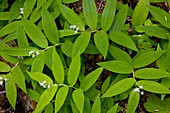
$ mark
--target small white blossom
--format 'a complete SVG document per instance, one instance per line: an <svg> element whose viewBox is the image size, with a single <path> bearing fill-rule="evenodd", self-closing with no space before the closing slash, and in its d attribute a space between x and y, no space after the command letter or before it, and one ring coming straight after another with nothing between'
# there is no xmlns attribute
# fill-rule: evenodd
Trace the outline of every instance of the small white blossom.
<svg viewBox="0 0 170 113"><path fill-rule="evenodd" d="M45 85L43 85L43 88L47 88L47 86Z"/></svg>
<svg viewBox="0 0 170 113"><path fill-rule="evenodd" d="M75 30L75 33L79 32Z"/></svg>
<svg viewBox="0 0 170 113"><path fill-rule="evenodd" d="M139 92L142 94L140 95L144 95L144 91Z"/></svg>
<svg viewBox="0 0 170 113"><path fill-rule="evenodd" d="M48 85L47 88L50 88L52 86Z"/></svg>
<svg viewBox="0 0 170 113"><path fill-rule="evenodd" d="M37 51L36 50L36 55L40 55L41 54Z"/></svg>
<svg viewBox="0 0 170 113"><path fill-rule="evenodd" d="M132 91L136 92L140 92L140 89L138 88L136 88Z"/></svg>
<svg viewBox="0 0 170 113"><path fill-rule="evenodd" d="M3 80L8 81L8 79L6 78Z"/></svg>
<svg viewBox="0 0 170 113"><path fill-rule="evenodd" d="M0 81L0 86L4 85L3 84L3 81Z"/></svg>
<svg viewBox="0 0 170 113"><path fill-rule="evenodd" d="M76 27L76 25L72 25L71 24L70 29L73 29L75 32L76 34L79 30L79 27Z"/></svg>
<svg viewBox="0 0 170 113"><path fill-rule="evenodd" d="M155 112L158 112L160 110L155 110Z"/></svg>
<svg viewBox="0 0 170 113"><path fill-rule="evenodd" d="M40 55L39 51L31 50L30 52L29 50L29 55L27 56L31 56L33 58L39 55Z"/></svg>
<svg viewBox="0 0 170 113"><path fill-rule="evenodd" d="M79 27L77 27L76 30L77 32L79 29Z"/></svg>
<svg viewBox="0 0 170 113"><path fill-rule="evenodd" d="M34 50L30 50L32 51L29 51L29 55L30 57L33 53L34 55Z"/></svg>
<svg viewBox="0 0 170 113"><path fill-rule="evenodd" d="M20 9L20 14L23 15L24 13L23 9L24 10L25 9L21 8Z"/></svg>
<svg viewBox="0 0 170 113"><path fill-rule="evenodd" d="M139 89L143 89L143 85L141 85L140 84Z"/></svg>

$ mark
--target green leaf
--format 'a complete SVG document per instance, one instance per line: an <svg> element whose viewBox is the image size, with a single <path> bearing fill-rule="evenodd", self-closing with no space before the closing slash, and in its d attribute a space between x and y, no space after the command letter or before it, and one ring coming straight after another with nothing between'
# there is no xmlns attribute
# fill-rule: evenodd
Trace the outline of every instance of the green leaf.
<svg viewBox="0 0 170 113"><path fill-rule="evenodd" d="M55 22L51 14L44 8L42 10L42 24L43 30L46 36L50 42L54 44L58 44L59 42L59 35L57 27Z"/></svg>
<svg viewBox="0 0 170 113"><path fill-rule="evenodd" d="M113 31L115 32L112 32L109 36L110 39L114 42L118 44L126 47L133 50L138 51L135 44L131 38L132 37L130 37L126 34L122 32L117 31Z"/></svg>
<svg viewBox="0 0 170 113"><path fill-rule="evenodd" d="M15 57L10 56L4 53L0 53L1 56L7 61L11 63L16 64L19 62L19 59Z"/></svg>
<svg viewBox="0 0 170 113"><path fill-rule="evenodd" d="M41 95L38 91L33 90L29 89L27 89L27 93L30 98L35 101L38 102Z"/></svg>
<svg viewBox="0 0 170 113"><path fill-rule="evenodd" d="M132 64L132 60L128 53L127 53L119 48L114 46L111 46L110 44L109 48L109 52L115 59L126 62L130 64Z"/></svg>
<svg viewBox="0 0 170 113"><path fill-rule="evenodd" d="M104 57L105 60L106 58L109 46L109 42L107 34L105 31L102 30L100 31L96 33L95 33L94 37L94 41L97 48Z"/></svg>
<svg viewBox="0 0 170 113"><path fill-rule="evenodd" d="M81 59L79 54L77 54L73 59L69 67L68 73L67 80L69 84L69 85L74 86L78 78L80 71L81 63Z"/></svg>
<svg viewBox="0 0 170 113"><path fill-rule="evenodd" d="M96 46L92 44L89 43L87 47L84 52L84 53L89 54L100 54L100 53Z"/></svg>
<svg viewBox="0 0 170 113"><path fill-rule="evenodd" d="M77 55L78 51L80 55L81 54L84 52L88 45L90 40L90 32L85 32L83 33L78 37L74 43L72 50L72 58L73 58Z"/></svg>
<svg viewBox="0 0 170 113"><path fill-rule="evenodd" d="M71 108L73 113L80 113L75 104L72 100L70 100L71 102Z"/></svg>
<svg viewBox="0 0 170 113"><path fill-rule="evenodd" d="M168 37L169 41L166 49L166 55L165 53L166 57L167 58L163 57L165 58L165 63L166 69L169 73L170 71L170 63L168 63L170 60L170 36Z"/></svg>
<svg viewBox="0 0 170 113"><path fill-rule="evenodd" d="M80 113L83 113L84 103L84 97L83 90L81 89L77 89L72 93L72 97L75 104Z"/></svg>
<svg viewBox="0 0 170 113"><path fill-rule="evenodd" d="M17 27L15 27L19 25L20 23L21 25L20 21L15 21L13 22L8 24L1 29L0 30L0 37L1 37L14 32L17 31Z"/></svg>
<svg viewBox="0 0 170 113"><path fill-rule="evenodd" d="M87 23L90 28L90 29L95 30L97 27L98 16L97 12L97 8L95 3L94 0L83 0L83 12L85 19Z"/></svg>
<svg viewBox="0 0 170 113"><path fill-rule="evenodd" d="M111 27L109 31L110 33L114 31L121 31L125 23L128 11L128 5L125 5L117 14L115 17L115 18Z"/></svg>
<svg viewBox="0 0 170 113"><path fill-rule="evenodd" d="M31 13L32 12L34 7L36 3L36 0L26 0L24 4L24 8L23 6L24 11L24 15L22 15L26 18L28 18Z"/></svg>
<svg viewBox="0 0 170 113"><path fill-rule="evenodd" d="M72 52L73 44L71 41L67 40L63 43L65 44L62 44L61 49L63 53L69 57L71 57Z"/></svg>
<svg viewBox="0 0 170 113"><path fill-rule="evenodd" d="M116 104L108 110L107 113L117 113L118 104Z"/></svg>
<svg viewBox="0 0 170 113"><path fill-rule="evenodd" d="M19 66L15 66L12 70L12 76L14 76L13 79L16 84L26 93L28 92L26 90L25 77L22 71Z"/></svg>
<svg viewBox="0 0 170 113"><path fill-rule="evenodd" d="M86 91L96 82L100 75L103 69L104 68L99 68L95 70L90 73L84 77L81 83L80 88L84 90L82 91Z"/></svg>
<svg viewBox="0 0 170 113"><path fill-rule="evenodd" d="M92 106L91 113L101 113L101 107L100 96L98 95L95 100Z"/></svg>
<svg viewBox="0 0 170 113"><path fill-rule="evenodd" d="M141 25L143 25L143 24L145 21L148 15L148 9L146 5L149 5L149 0L140 0L136 6L133 13L132 18L132 25L133 27Z"/></svg>
<svg viewBox="0 0 170 113"><path fill-rule="evenodd" d="M147 35L156 37L162 39L167 39L168 34L169 36L169 31L166 29L156 26L138 26L137 28L136 26L136 31L141 32L139 33L145 32Z"/></svg>
<svg viewBox="0 0 170 113"><path fill-rule="evenodd" d="M5 63L0 61L0 72L9 72L11 69L11 67Z"/></svg>
<svg viewBox="0 0 170 113"><path fill-rule="evenodd" d="M6 95L9 101L9 102L15 111L16 100L17 98L17 90L15 84L14 80L13 82L13 77L10 73L9 75L8 73L7 78L8 79L5 83L5 85Z"/></svg>
<svg viewBox="0 0 170 113"><path fill-rule="evenodd" d="M34 80L38 82L42 82L41 83L45 81L47 85L49 85L53 84L53 82L51 78L45 74L44 74L40 72L27 72L30 77Z"/></svg>
<svg viewBox="0 0 170 113"><path fill-rule="evenodd" d="M41 96L35 110L34 109L33 113L36 113L40 111L47 105L48 105L54 96L57 90L58 86L56 85L54 85L44 91Z"/></svg>
<svg viewBox="0 0 170 113"><path fill-rule="evenodd" d="M110 28L113 22L115 16L116 8L116 0L107 0L106 4L101 17L101 27L104 31L108 31Z"/></svg>
<svg viewBox="0 0 170 113"><path fill-rule="evenodd" d="M134 68L138 68L143 67L150 64L159 58L165 51L151 51L146 50L142 51L137 53L137 54L133 59L133 64Z"/></svg>
<svg viewBox="0 0 170 113"><path fill-rule="evenodd" d="M144 69L140 69L135 72L135 76L136 78L145 79L158 79L166 77L170 77L170 73L167 72L160 69L150 68L142 68Z"/></svg>
<svg viewBox="0 0 170 113"><path fill-rule="evenodd" d="M58 83L62 84L64 81L64 68L61 60L58 54L55 49L55 47L53 47L52 62L52 72L55 79Z"/></svg>
<svg viewBox="0 0 170 113"><path fill-rule="evenodd" d="M170 104L170 98L165 98L162 102L161 99L156 96L157 95L152 94L151 93L147 99L147 103L146 101L144 104L145 109L149 112L154 112L158 111L158 113L170 113L167 111L168 112L164 112L162 111L170 110L169 108Z"/></svg>
<svg viewBox="0 0 170 113"><path fill-rule="evenodd" d="M22 26L18 25L17 28L16 35L17 39L17 43L19 47L29 47L29 44L26 36L24 30Z"/></svg>
<svg viewBox="0 0 170 113"><path fill-rule="evenodd" d="M53 111L53 103L52 102L48 104L45 108L45 113L52 113Z"/></svg>
<svg viewBox="0 0 170 113"><path fill-rule="evenodd" d="M59 32L60 38L68 36L76 35L77 34L81 34L78 32L76 33L74 30L70 29L62 29L64 30L59 30Z"/></svg>
<svg viewBox="0 0 170 113"><path fill-rule="evenodd" d="M111 76L110 76L103 82L101 90L103 94L108 88L110 83Z"/></svg>
<svg viewBox="0 0 170 113"><path fill-rule="evenodd" d="M45 58L44 54L45 54L43 50L42 52L41 50L40 55L36 56L33 61L32 64L31 68L31 72L42 72L43 71L45 62L44 63Z"/></svg>
<svg viewBox="0 0 170 113"><path fill-rule="evenodd" d="M124 74L128 74L133 72L133 67L130 65L128 65L130 64L122 61L116 60L112 60L114 61L109 61L97 63L98 65L110 71L117 73Z"/></svg>
<svg viewBox="0 0 170 113"><path fill-rule="evenodd" d="M63 3L71 3L79 1L80 0L62 0Z"/></svg>
<svg viewBox="0 0 170 113"><path fill-rule="evenodd" d="M91 109L90 98L89 100L86 96L85 98L84 107L83 113L90 113Z"/></svg>
<svg viewBox="0 0 170 113"><path fill-rule="evenodd" d="M154 81L145 80L141 80L137 82L137 86L143 86L143 90L145 90L153 93L164 94L170 94L170 90L166 87Z"/></svg>
<svg viewBox="0 0 170 113"><path fill-rule="evenodd" d="M81 30L79 31L84 31L85 29L85 27L82 21L78 15L72 10L66 6L59 3L58 5L62 14L67 21L72 25L77 25L75 26Z"/></svg>
<svg viewBox="0 0 170 113"><path fill-rule="evenodd" d="M25 1L26 0L16 0L12 5L10 9L9 19L9 23L15 19L20 15L20 8L22 8Z"/></svg>
<svg viewBox="0 0 170 113"><path fill-rule="evenodd" d="M150 12L155 19L163 25L168 28L170 28L170 17L169 13L165 12L164 10L159 8L155 6L148 6Z"/></svg>
<svg viewBox="0 0 170 113"><path fill-rule="evenodd" d="M138 92L133 91L136 89L134 89L130 94L128 101L128 103L126 113L135 113L137 107L140 99L140 93Z"/></svg>
<svg viewBox="0 0 170 113"><path fill-rule="evenodd" d="M57 113L63 105L66 99L68 93L69 87L65 86L61 87L58 91L56 95L55 102L55 113Z"/></svg>
<svg viewBox="0 0 170 113"><path fill-rule="evenodd" d="M11 56L29 56L29 52L33 50L36 51L37 49L38 48L30 47L24 48L14 47L16 48L11 48L1 51L0 49L0 52L4 53Z"/></svg>
<svg viewBox="0 0 170 113"><path fill-rule="evenodd" d="M110 97L115 96L124 92L131 88L134 84L135 82L133 78L126 78L122 80L120 80L120 81L116 83L112 86L103 94L102 98L105 97Z"/></svg>
<svg viewBox="0 0 170 113"><path fill-rule="evenodd" d="M25 31L29 37L34 43L43 48L46 48L48 45L47 39L46 38L40 29L34 24L29 20L23 19L23 23L25 30Z"/></svg>

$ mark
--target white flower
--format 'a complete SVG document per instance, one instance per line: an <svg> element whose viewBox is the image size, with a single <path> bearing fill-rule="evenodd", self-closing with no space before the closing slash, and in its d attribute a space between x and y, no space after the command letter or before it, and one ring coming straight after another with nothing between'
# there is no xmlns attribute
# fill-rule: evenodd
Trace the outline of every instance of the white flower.
<svg viewBox="0 0 170 113"><path fill-rule="evenodd" d="M143 85L141 85L140 84L139 89L143 89Z"/></svg>
<svg viewBox="0 0 170 113"><path fill-rule="evenodd" d="M0 81L0 86L4 85L3 84L3 81Z"/></svg>
<svg viewBox="0 0 170 113"><path fill-rule="evenodd" d="M75 30L75 34L76 33L79 31Z"/></svg>
<svg viewBox="0 0 170 113"><path fill-rule="evenodd" d="M50 88L52 86L48 85L47 88Z"/></svg>
<svg viewBox="0 0 170 113"><path fill-rule="evenodd" d="M30 50L32 51L29 51L29 55L30 57L33 53L34 55L34 50Z"/></svg>
<svg viewBox="0 0 170 113"><path fill-rule="evenodd" d="M29 50L29 55L27 56L31 56L33 58L39 55L40 55L39 51L31 50L30 52Z"/></svg>
<svg viewBox="0 0 170 113"><path fill-rule="evenodd" d="M21 8L20 9L20 14L23 15L24 13L23 9L24 10L25 9Z"/></svg>
<svg viewBox="0 0 170 113"><path fill-rule="evenodd" d="M144 91L141 91L141 95L144 95Z"/></svg>
<svg viewBox="0 0 170 113"><path fill-rule="evenodd" d="M6 78L3 80L8 81L8 79Z"/></svg>
<svg viewBox="0 0 170 113"><path fill-rule="evenodd" d="M140 92L140 89L138 88L136 88L132 91L136 92Z"/></svg>
<svg viewBox="0 0 170 113"><path fill-rule="evenodd" d="M37 51L36 52L36 56L39 55L41 54Z"/></svg>
<svg viewBox="0 0 170 113"><path fill-rule="evenodd" d="M79 29L79 27L77 27L76 30L77 32Z"/></svg>

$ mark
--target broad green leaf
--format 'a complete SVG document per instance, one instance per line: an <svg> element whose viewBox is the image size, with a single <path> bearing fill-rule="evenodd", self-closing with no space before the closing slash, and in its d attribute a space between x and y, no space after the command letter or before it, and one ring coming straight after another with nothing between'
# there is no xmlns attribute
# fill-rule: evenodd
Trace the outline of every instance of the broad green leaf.
<svg viewBox="0 0 170 113"><path fill-rule="evenodd" d="M110 83L111 76L110 76L103 82L101 90L103 94L108 88Z"/></svg>
<svg viewBox="0 0 170 113"><path fill-rule="evenodd" d="M69 67L68 73L67 80L69 84L69 85L74 86L78 78L80 71L81 63L81 59L79 54L77 54L73 59Z"/></svg>
<svg viewBox="0 0 170 113"><path fill-rule="evenodd" d="M83 113L84 103L84 97L83 90L81 89L77 89L72 93L72 97L75 104L80 113Z"/></svg>
<svg viewBox="0 0 170 113"><path fill-rule="evenodd" d="M40 111L47 105L48 105L53 98L57 90L58 86L56 85L54 85L44 91L40 97L40 98L35 110L34 109L33 113L36 113Z"/></svg>
<svg viewBox="0 0 170 113"><path fill-rule="evenodd" d="M62 84L64 81L64 68L61 60L57 52L56 51L55 47L53 47L52 62L52 72L55 79L58 83Z"/></svg>
<svg viewBox="0 0 170 113"><path fill-rule="evenodd" d="M95 3L94 0L83 0L83 12L85 19L87 23L90 28L90 29L95 30L97 27L98 16L97 12L97 8Z"/></svg>
<svg viewBox="0 0 170 113"><path fill-rule="evenodd" d="M126 47L133 50L138 51L135 44L131 38L131 36L130 38L127 34L117 31L113 31L115 32L112 32L109 36L110 39L114 42L118 44Z"/></svg>
<svg viewBox="0 0 170 113"><path fill-rule="evenodd" d="M37 0L37 9L39 9L45 4L47 0Z"/></svg>
<svg viewBox="0 0 170 113"><path fill-rule="evenodd" d="M117 14L115 17L115 18L111 27L109 31L110 33L114 31L121 31L125 23L128 11L128 5L125 5Z"/></svg>
<svg viewBox="0 0 170 113"><path fill-rule="evenodd" d="M170 94L170 90L166 87L158 83L158 82L146 80L141 80L137 82L137 86L143 86L143 90L149 91L149 92L161 94Z"/></svg>
<svg viewBox="0 0 170 113"><path fill-rule="evenodd" d="M44 8L42 10L42 24L43 30L46 36L50 42L54 44L58 44L59 42L59 35L57 27L55 22L51 14Z"/></svg>
<svg viewBox="0 0 170 113"><path fill-rule="evenodd" d="M68 93L69 87L65 86L64 86L60 88L57 93L55 99L55 113L57 113L63 105L66 99Z"/></svg>
<svg viewBox="0 0 170 113"><path fill-rule="evenodd" d="M0 30L0 37L1 37L14 32L17 31L17 27L15 26L18 26L20 23L20 21L15 21L13 22L8 24L1 29Z"/></svg>
<svg viewBox="0 0 170 113"><path fill-rule="evenodd" d="M5 50L11 48L4 42L0 42L0 50Z"/></svg>
<svg viewBox="0 0 170 113"><path fill-rule="evenodd" d="M96 46L92 44L89 43L87 47L84 52L84 53L91 54L100 54L100 53Z"/></svg>
<svg viewBox="0 0 170 113"><path fill-rule="evenodd" d="M17 39L17 43L19 47L29 47L29 44L26 36L24 30L22 26L18 25L17 28L16 35Z"/></svg>
<svg viewBox="0 0 170 113"><path fill-rule="evenodd" d="M89 100L86 96L85 98L84 107L83 113L90 113L91 109L90 98Z"/></svg>
<svg viewBox="0 0 170 113"><path fill-rule="evenodd" d="M24 15L22 15L26 18L28 18L31 13L32 12L34 7L36 3L36 0L26 0L24 4L24 8L23 6L24 11Z"/></svg>
<svg viewBox="0 0 170 113"><path fill-rule="evenodd" d="M163 54L164 54L165 51L151 51L146 50L142 51L137 53L137 54L133 59L133 64L134 68L138 68L143 67L150 64L156 60Z"/></svg>
<svg viewBox="0 0 170 113"><path fill-rule="evenodd" d="M68 36L77 35L75 34L81 34L77 32L77 33L73 30L71 29L65 29L63 30L59 30L59 32L60 38Z"/></svg>
<svg viewBox="0 0 170 113"><path fill-rule="evenodd" d="M0 72L9 72L11 69L11 67L5 63L0 61Z"/></svg>
<svg viewBox="0 0 170 113"><path fill-rule="evenodd" d="M1 51L0 49L0 52L4 53L8 55L15 56L29 56L29 52L33 50L36 51L37 49L38 48L31 47L25 48L21 48L17 47L15 48L11 48L4 50Z"/></svg>
<svg viewBox="0 0 170 113"><path fill-rule="evenodd" d="M159 8L155 6L148 6L150 12L155 19L163 25L168 28L170 28L170 17L169 13L165 12L164 10Z"/></svg>
<svg viewBox="0 0 170 113"><path fill-rule="evenodd" d="M41 95L38 91L33 90L29 89L27 89L27 93L30 98L35 101L38 102Z"/></svg>
<svg viewBox="0 0 170 113"><path fill-rule="evenodd" d="M63 43L65 44L62 44L61 49L63 53L69 57L71 57L72 52L73 44L71 41L67 40Z"/></svg>
<svg viewBox="0 0 170 113"><path fill-rule="evenodd" d="M45 108L45 113L53 113L53 103L52 102L48 104Z"/></svg>
<svg viewBox="0 0 170 113"><path fill-rule="evenodd" d="M101 113L101 107L100 96L98 95L95 100L92 106L91 113Z"/></svg>
<svg viewBox="0 0 170 113"><path fill-rule="evenodd" d="M169 0L150 0L150 2L155 2L153 3L161 2L165 2Z"/></svg>
<svg viewBox="0 0 170 113"><path fill-rule="evenodd" d="M79 1L80 0L62 0L63 3L71 3Z"/></svg>
<svg viewBox="0 0 170 113"><path fill-rule="evenodd" d="M69 101L71 101L71 105L72 113L80 113L74 102L71 100Z"/></svg>
<svg viewBox="0 0 170 113"><path fill-rule="evenodd" d="M78 15L72 10L66 6L59 3L58 5L62 14L67 21L72 25L77 25L75 26L81 30L79 31L84 31L85 29L85 27L82 21Z"/></svg>
<svg viewBox="0 0 170 113"><path fill-rule="evenodd" d="M148 9L146 5L149 5L149 0L140 0L136 6L133 12L132 19L132 27L139 26L139 25L143 25L143 24L145 21L148 15Z"/></svg>
<svg viewBox="0 0 170 113"><path fill-rule="evenodd" d="M124 74L128 74L133 72L133 67L130 65L128 65L130 64L123 61L115 60L112 61L110 61L102 62L98 63L98 65L110 71L117 73Z"/></svg>
<svg viewBox="0 0 170 113"><path fill-rule="evenodd" d="M139 33L145 32L147 35L156 37L162 39L167 39L168 34L169 36L169 31L166 29L156 26L138 26L137 28L136 26L136 31L141 32Z"/></svg>
<svg viewBox="0 0 170 113"><path fill-rule="evenodd" d="M115 16L116 8L116 0L107 0L106 4L101 17L101 26L102 30L107 31L109 30L113 22ZM90 0L92 1L94 0Z"/></svg>
<svg viewBox="0 0 170 113"><path fill-rule="evenodd" d="M17 39L16 34L16 32L14 32L10 34L5 37L2 41L2 42L7 43L5 42L9 42L13 40Z"/></svg>
<svg viewBox="0 0 170 113"><path fill-rule="evenodd" d="M47 39L46 38L40 29L33 23L29 20L23 19L23 23L25 30L25 31L29 37L34 43L43 48L46 48L48 45Z"/></svg>
<svg viewBox="0 0 170 113"><path fill-rule="evenodd" d="M41 50L40 55L36 56L33 61L32 64L31 68L31 72L42 72L43 71L45 62L44 63L45 58L44 54L45 54L43 50L42 52Z"/></svg>
<svg viewBox="0 0 170 113"><path fill-rule="evenodd" d="M19 59L15 57L11 56L8 55L4 53L0 53L1 56L7 61L11 63L16 64L19 62Z"/></svg>
<svg viewBox="0 0 170 113"><path fill-rule="evenodd" d="M15 66L12 70L12 75L14 78L13 79L16 84L26 93L27 93L26 89L25 78L24 74L20 68L19 66Z"/></svg>
<svg viewBox="0 0 170 113"><path fill-rule="evenodd" d="M140 99L140 93L139 92L135 92L133 89L132 92L131 92L129 97L128 102L126 113L135 113L137 107Z"/></svg>
<svg viewBox="0 0 170 113"><path fill-rule="evenodd" d="M40 9L36 8L31 14L30 19L32 22L36 22L39 18L40 20L42 9L43 8Z"/></svg>
<svg viewBox="0 0 170 113"><path fill-rule="evenodd" d="M115 59L120 60L126 62L130 64L132 64L132 60L129 54L117 47L113 46L110 45L109 48L109 52Z"/></svg>
<svg viewBox="0 0 170 113"><path fill-rule="evenodd" d="M38 82L42 82L40 83L45 82L46 82L46 85L50 85L54 83L53 82L51 78L45 74L44 74L40 72L27 72L30 77L34 80Z"/></svg>
<svg viewBox="0 0 170 113"><path fill-rule="evenodd" d="M95 33L94 37L94 41L97 48L104 57L105 60L106 58L109 46L109 42L107 34L105 31L102 30L100 31L96 33Z"/></svg>
<svg viewBox="0 0 170 113"><path fill-rule="evenodd" d="M13 76L10 74L8 74L7 77L8 80L5 82L5 85L6 95L9 101L9 102L15 111L16 100L17 98L17 91L15 83L13 80Z"/></svg>
<svg viewBox="0 0 170 113"><path fill-rule="evenodd" d="M25 0L16 0L12 5L10 9L9 19L9 23L15 19L20 15L20 8L24 8L23 7Z"/></svg>
<svg viewBox="0 0 170 113"><path fill-rule="evenodd" d="M165 63L166 69L169 73L170 71L170 63L167 62L170 62L170 36L168 37L169 41L166 49L166 53L164 54L166 54L166 58L164 57L166 59L165 61L166 65Z"/></svg>
<svg viewBox="0 0 170 113"><path fill-rule="evenodd" d="M88 45L90 40L90 32L85 32L83 33L78 37L74 43L72 50L72 58L73 58L77 55L78 51L80 55L81 54L84 52Z"/></svg>
<svg viewBox="0 0 170 113"><path fill-rule="evenodd" d="M100 75L103 69L104 68L99 68L95 70L90 73L84 77L84 78L81 83L80 88L84 90L82 91L86 91L96 82Z"/></svg>
<svg viewBox="0 0 170 113"><path fill-rule="evenodd" d="M166 77L170 77L170 73L167 72L160 69L150 68L142 68L144 69L140 69L135 72L135 76L136 78L145 79L158 79Z"/></svg>
<svg viewBox="0 0 170 113"><path fill-rule="evenodd" d="M124 92L131 88L134 84L135 82L133 78L126 78L122 80L120 80L120 81L116 83L112 86L103 94L102 98L105 97L110 97L115 96Z"/></svg>
<svg viewBox="0 0 170 113"><path fill-rule="evenodd" d="M115 105L108 110L107 113L117 113L118 104Z"/></svg>
<svg viewBox="0 0 170 113"><path fill-rule="evenodd" d="M52 47L48 49L45 51L45 63L48 67L48 68L52 70L52 60L53 48Z"/></svg>

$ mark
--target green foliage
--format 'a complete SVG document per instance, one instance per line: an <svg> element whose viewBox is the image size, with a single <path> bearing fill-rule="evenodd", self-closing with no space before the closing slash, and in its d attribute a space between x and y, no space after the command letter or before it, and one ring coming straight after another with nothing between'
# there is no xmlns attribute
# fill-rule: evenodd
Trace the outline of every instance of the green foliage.
<svg viewBox="0 0 170 113"><path fill-rule="evenodd" d="M117 113L122 109L126 109L127 113L136 113L142 98L149 94L147 102L144 102L144 106L148 112L169 112L169 98L165 95L170 94L170 38L169 34L170 22L170 15L165 10L149 4L160 2L165 2L170 3L169 0L140 0L133 9L115 0L107 0L101 12L96 0L82 0L83 11L78 13L74 8L68 7L70 3L78 2L78 0L15 0L13 4L7 4L7 0L1 0L0 3L0 76L0 85L4 85L4 89L6 92L6 96L13 109L16 109L17 97L18 91L22 91L38 104L32 113L39 113L41 112L48 113ZM128 100L127 108L120 108L119 102L123 100ZM161 99L156 96L153 94L161 95ZM132 16L131 22L127 19ZM10 5L10 9L6 8ZM101 1L101 7L103 5Z"/></svg>

